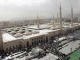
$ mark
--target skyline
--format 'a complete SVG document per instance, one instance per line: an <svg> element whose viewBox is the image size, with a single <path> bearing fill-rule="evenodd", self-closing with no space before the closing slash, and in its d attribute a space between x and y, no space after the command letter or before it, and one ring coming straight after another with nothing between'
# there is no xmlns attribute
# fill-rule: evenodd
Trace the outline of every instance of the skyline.
<svg viewBox="0 0 80 60"><path fill-rule="evenodd" d="M1 14L0 19L0 21L3 20L20 19L35 19L37 16L37 12L40 18L52 18L54 14L54 17L57 17L57 13L59 13L59 6L61 1L62 9L62 15L63 17L69 15L70 15L70 13L71 3L72 3L74 11L74 14L79 14L79 12L80 8L79 10L80 4L79 5L80 1L79 0L75 1L77 0L64 0L66 1L62 0L15 0L17 1L13 0L6 0L8 1L4 0L0 0L0 8L1 6L0 11L0 16Z"/></svg>

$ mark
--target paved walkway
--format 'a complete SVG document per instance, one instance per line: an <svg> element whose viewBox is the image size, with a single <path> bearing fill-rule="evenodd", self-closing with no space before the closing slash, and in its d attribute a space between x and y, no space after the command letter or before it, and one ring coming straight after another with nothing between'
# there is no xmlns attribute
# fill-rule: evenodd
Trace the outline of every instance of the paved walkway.
<svg viewBox="0 0 80 60"><path fill-rule="evenodd" d="M77 50L75 49L79 47L80 41L80 40L76 40L78 41L73 41L66 44L67 45L69 45L59 50L61 52L65 54L67 54L71 53L71 47L73 52L74 51Z"/></svg>

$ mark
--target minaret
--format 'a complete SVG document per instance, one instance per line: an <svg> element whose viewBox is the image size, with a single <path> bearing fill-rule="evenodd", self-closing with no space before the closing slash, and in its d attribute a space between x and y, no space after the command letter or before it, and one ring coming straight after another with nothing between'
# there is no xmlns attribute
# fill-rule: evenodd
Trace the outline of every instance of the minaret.
<svg viewBox="0 0 80 60"><path fill-rule="evenodd" d="M57 12L57 23L59 23L58 14Z"/></svg>
<svg viewBox="0 0 80 60"><path fill-rule="evenodd" d="M73 8L71 4L71 27L73 27Z"/></svg>
<svg viewBox="0 0 80 60"><path fill-rule="evenodd" d="M60 28L60 23L58 13L57 11L57 20L58 28Z"/></svg>
<svg viewBox="0 0 80 60"><path fill-rule="evenodd" d="M53 23L53 28L55 28L54 16L53 15L52 25Z"/></svg>
<svg viewBox="0 0 80 60"><path fill-rule="evenodd" d="M62 12L61 3L60 5L60 9L59 7L60 11L60 28L62 31Z"/></svg>
<svg viewBox="0 0 80 60"><path fill-rule="evenodd" d="M24 22L26 21L22 21L22 25L24 26Z"/></svg>
<svg viewBox="0 0 80 60"><path fill-rule="evenodd" d="M0 30L0 50L4 49L3 48L3 43L2 34L1 27Z"/></svg>
<svg viewBox="0 0 80 60"><path fill-rule="evenodd" d="M37 28L39 28L39 18L37 13Z"/></svg>

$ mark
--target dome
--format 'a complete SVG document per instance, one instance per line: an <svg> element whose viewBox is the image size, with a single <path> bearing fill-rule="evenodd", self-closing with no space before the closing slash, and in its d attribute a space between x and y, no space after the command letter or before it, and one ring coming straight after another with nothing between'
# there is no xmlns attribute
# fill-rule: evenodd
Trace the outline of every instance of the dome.
<svg viewBox="0 0 80 60"><path fill-rule="evenodd" d="M23 35L20 33L18 33L13 36L17 37L21 37Z"/></svg>
<svg viewBox="0 0 80 60"><path fill-rule="evenodd" d="M16 28L15 27L14 31L18 31L20 29Z"/></svg>
<svg viewBox="0 0 80 60"><path fill-rule="evenodd" d="M26 32L22 34L26 35L31 35L33 33L26 31Z"/></svg>
<svg viewBox="0 0 80 60"><path fill-rule="evenodd" d="M9 28L9 30L13 30L13 28Z"/></svg>
<svg viewBox="0 0 80 60"><path fill-rule="evenodd" d="M21 30L27 30L25 28L21 28Z"/></svg>
<svg viewBox="0 0 80 60"><path fill-rule="evenodd" d="M24 30L19 30L18 33L24 33L26 31Z"/></svg>
<svg viewBox="0 0 80 60"><path fill-rule="evenodd" d="M20 29L20 27L15 27L18 29Z"/></svg>
<svg viewBox="0 0 80 60"><path fill-rule="evenodd" d="M14 31L9 32L12 34L16 34L16 32Z"/></svg>
<svg viewBox="0 0 80 60"><path fill-rule="evenodd" d="M7 32L11 32L13 30L8 29Z"/></svg>

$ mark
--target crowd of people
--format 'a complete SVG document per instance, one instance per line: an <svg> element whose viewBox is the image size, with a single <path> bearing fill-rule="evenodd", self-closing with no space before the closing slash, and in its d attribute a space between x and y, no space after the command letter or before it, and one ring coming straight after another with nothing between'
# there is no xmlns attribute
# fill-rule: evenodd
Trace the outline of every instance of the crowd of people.
<svg viewBox="0 0 80 60"><path fill-rule="evenodd" d="M59 43L54 41L55 39L56 38L52 39L49 41L43 42L36 45L31 46L31 48L38 47L42 48L45 52L46 53L51 53L60 57L61 60L65 60L63 59L68 60L70 57L67 55L63 54L60 52L59 51Z"/></svg>
<svg viewBox="0 0 80 60"><path fill-rule="evenodd" d="M56 38L53 38L51 40L48 41L47 39L46 41L42 41L41 43L38 43L38 44L34 44L35 45L29 46L26 50L25 48L21 49L20 48L19 49L14 49L14 51L12 51L14 53L15 52L23 50L23 51L26 51L29 52L31 49L35 47L39 47L45 51L45 53L52 53L59 56L60 58L64 60L63 58L67 59L66 57L70 57L68 55L63 54L61 52L59 52L59 42L55 42L54 40L56 40ZM79 36L80 35L80 31L76 31L72 33L67 34L66 36L68 36L68 35L75 35L78 39L80 39ZM0 56L2 56L2 59L4 56L6 56L12 53L11 52L7 54L7 53L4 52L4 51L0 51ZM61 37L60 35L58 38ZM65 57L65 56L67 56Z"/></svg>

